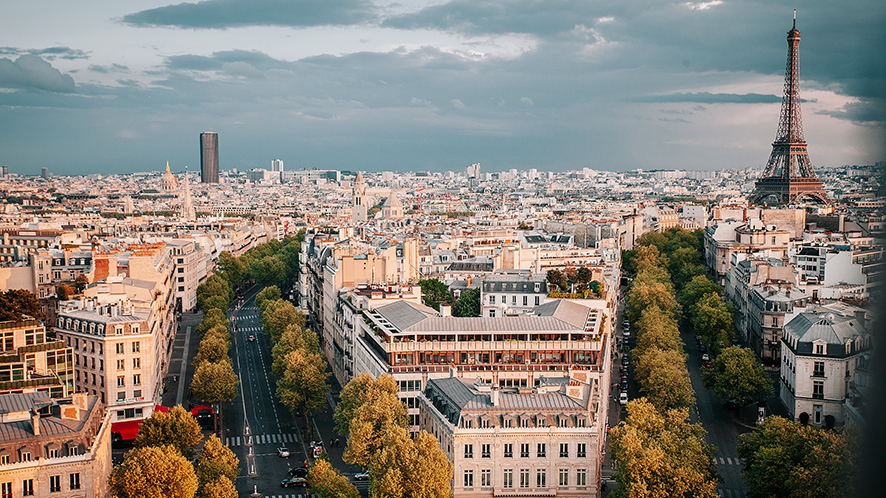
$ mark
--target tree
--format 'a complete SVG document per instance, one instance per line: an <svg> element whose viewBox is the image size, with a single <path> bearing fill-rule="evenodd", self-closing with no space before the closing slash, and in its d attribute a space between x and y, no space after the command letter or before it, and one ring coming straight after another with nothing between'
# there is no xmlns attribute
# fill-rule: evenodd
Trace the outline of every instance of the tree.
<svg viewBox="0 0 886 498"><path fill-rule="evenodd" d="M359 498L359 492L355 486L351 484L348 478L343 476L331 465L327 459L318 459L310 466L307 478L312 493L323 498Z"/></svg>
<svg viewBox="0 0 886 498"><path fill-rule="evenodd" d="M704 378L706 386L714 388L717 396L724 399L733 400L739 406L744 406L752 402L768 398L772 393L771 381L761 365L757 361L755 353L750 349L734 346L724 349L714 360L710 368L705 369Z"/></svg>
<svg viewBox="0 0 886 498"><path fill-rule="evenodd" d="M705 275L697 275L690 280L681 290L679 298L679 302L684 308L690 318L695 313L695 304L701 301L704 296L712 293L719 294L721 288L718 285Z"/></svg>
<svg viewBox="0 0 886 498"><path fill-rule="evenodd" d="M194 497L198 483L193 467L187 459L180 454L178 450L170 446L155 447L149 446L130 450L122 464L113 468L110 475L109 484L112 495L118 498L163 498L167 497L188 498Z"/></svg>
<svg viewBox="0 0 886 498"><path fill-rule="evenodd" d="M553 287L557 289L564 290L568 288L568 282L565 274L555 269L551 269L553 270L548 270L546 278L547 282Z"/></svg>
<svg viewBox="0 0 886 498"><path fill-rule="evenodd" d="M626 422L610 431L611 451L618 463L615 477L618 483L617 489L611 496L618 498L652 498L664 496L696 497L711 498L718 496L716 488L719 477L712 461L715 447L704 442L705 431L700 426L687 423L688 410L672 410L662 413L645 399L628 402Z"/></svg>
<svg viewBox="0 0 886 498"><path fill-rule="evenodd" d="M576 281L578 288L583 290L588 288L589 283L593 280L593 272L588 268L584 266L578 268L575 275Z"/></svg>
<svg viewBox="0 0 886 498"><path fill-rule="evenodd" d="M652 348L645 351L640 355L635 355L636 369L636 377L641 389L645 394L649 402L663 413L669 409L680 409L687 408L694 403L694 391L691 386L689 375L685 363L685 359L682 353L674 350L664 350Z"/></svg>
<svg viewBox="0 0 886 498"><path fill-rule="evenodd" d="M75 280L75 287L77 290L77 292L82 292L86 288L89 283L88 277L84 274L79 274Z"/></svg>
<svg viewBox="0 0 886 498"><path fill-rule="evenodd" d="M454 469L435 438L425 431L418 432L413 441L404 427L389 425L379 436L378 450L372 455L370 466L371 496L381 498L411 498L415 497L446 498L452 495L451 482Z"/></svg>
<svg viewBox="0 0 886 498"><path fill-rule="evenodd" d="M451 483L453 476L453 466L442 449L437 439L426 431L421 430L412 441L414 449L414 457L406 462L407 466L406 474L408 479L407 496L429 498L449 498L452 494Z"/></svg>
<svg viewBox="0 0 886 498"><path fill-rule="evenodd" d="M350 434L350 425L360 407L366 404L375 402L383 397L389 398L398 398L399 388L396 380L390 375L382 375L375 379L370 374L364 373L352 379L345 385L340 394L340 401L336 407L334 418L336 425L336 431L343 436ZM406 427L406 409L400 410L402 406L395 411L384 416L384 423L391 423Z"/></svg>
<svg viewBox="0 0 886 498"><path fill-rule="evenodd" d="M696 276L704 274L704 268L701 263L700 253L697 249L689 247L680 247L668 255L668 269L673 278L673 281L678 289L681 289Z"/></svg>
<svg viewBox="0 0 886 498"><path fill-rule="evenodd" d="M636 269L637 275L645 271L652 271L666 267L666 258L663 254L663 250L655 245L644 245L639 248L633 258L633 263ZM652 237L654 232L650 232L641 236L641 240L648 235Z"/></svg>
<svg viewBox="0 0 886 498"><path fill-rule="evenodd" d="M232 285L239 285L248 277L249 269L240 259L233 256L228 251L224 251L219 254L217 266L228 282Z"/></svg>
<svg viewBox="0 0 886 498"><path fill-rule="evenodd" d="M222 476L217 479L209 482L204 485L197 495L200 498L237 498L238 494L235 486L232 480L225 476Z"/></svg>
<svg viewBox="0 0 886 498"><path fill-rule="evenodd" d="M680 337L677 323L671 315L663 312L656 306L650 306L642 310L639 320L635 324L637 328L635 355L641 355L650 348L657 348L663 350L673 350L683 354L683 343Z"/></svg>
<svg viewBox="0 0 886 498"><path fill-rule="evenodd" d="M213 403L231 400L237 397L239 381L229 362L214 363L210 362L203 362L196 368L191 385L191 393L196 399Z"/></svg>
<svg viewBox="0 0 886 498"><path fill-rule="evenodd" d="M749 489L749 496L804 498L834 498L853 495L858 444L856 434L850 430L826 430L813 426L806 426L775 416L770 416L757 426L757 430L749 435L740 437L738 455L744 459L742 470Z"/></svg>
<svg viewBox="0 0 886 498"><path fill-rule="evenodd" d="M26 316L34 318L38 318L42 317L41 306L34 294L27 290L23 289L10 289L0 294L0 321L20 321Z"/></svg>
<svg viewBox="0 0 886 498"><path fill-rule="evenodd" d="M454 301L453 298L445 284L438 279L424 279L419 281L422 293L423 304L439 311L440 304L452 305Z"/></svg>
<svg viewBox="0 0 886 498"><path fill-rule="evenodd" d="M284 264L276 257L272 255L268 255L259 260L253 262L252 267L252 274L256 279L263 284L268 285L282 282L286 276Z"/></svg>
<svg viewBox="0 0 886 498"><path fill-rule="evenodd" d="M277 286L267 286L256 294L255 301L256 307L263 313L267 305L281 299L281 292Z"/></svg>
<svg viewBox="0 0 886 498"><path fill-rule="evenodd" d="M262 319L264 331L271 339L275 343L280 340L283 332L290 324L295 324L302 328L305 324L305 316L290 302L281 299L273 302L267 303L262 314Z"/></svg>
<svg viewBox="0 0 886 498"><path fill-rule="evenodd" d="M638 320L643 309L653 306L657 307L664 312L671 314L675 312L676 306L673 296L673 292L664 284L659 282L649 283L639 281L635 279L628 293L628 307L626 315L632 324Z"/></svg>
<svg viewBox="0 0 886 498"><path fill-rule="evenodd" d="M197 306L204 311L216 307L226 312L232 298L232 294L230 286L227 280L219 274L215 273L208 278L204 283L199 285L196 292L197 296Z"/></svg>
<svg viewBox="0 0 886 498"><path fill-rule="evenodd" d="M74 288L64 283L59 283L56 287L56 296L59 301L64 301L69 299L75 292Z"/></svg>
<svg viewBox="0 0 886 498"><path fill-rule="evenodd" d="M286 355L283 376L277 380L277 396L284 405L292 411L300 409L306 414L311 411L326 405L326 393L328 388L325 382L329 375L325 370L325 360L319 351L313 352L302 349L296 349Z"/></svg>
<svg viewBox="0 0 886 498"><path fill-rule="evenodd" d="M280 378L284 376L286 365L286 357L291 352L300 349L309 352L313 351L319 353L319 342L316 334L309 330L303 329L296 324L290 324L284 331L279 341L273 346L272 353L272 371L276 377ZM325 370L325 359L322 354L311 355L309 359L315 363L316 369Z"/></svg>
<svg viewBox="0 0 886 498"><path fill-rule="evenodd" d="M734 335L734 324L732 311L718 294L706 294L697 304L693 318L693 324L697 332L701 337L703 342L709 346L715 354L726 344L730 342Z"/></svg>
<svg viewBox="0 0 886 498"><path fill-rule="evenodd" d="M201 487L205 489L210 483L216 482L221 478L228 479L231 483L235 480L240 471L239 466L239 461L232 451L221 443L220 439L213 433L206 441L195 466L195 471Z"/></svg>
<svg viewBox="0 0 886 498"><path fill-rule="evenodd" d="M168 446L175 448L186 458L190 460L196 447L202 440L201 428L193 416L179 404L166 412L154 411L151 417L142 421L134 444L136 448Z"/></svg>
<svg viewBox="0 0 886 498"><path fill-rule="evenodd" d="M214 308L206 311L200 324L194 330L202 337L209 329L220 326L227 330L230 324L227 318L225 310Z"/></svg>
<svg viewBox="0 0 886 498"><path fill-rule="evenodd" d="M230 345L230 341L227 335L223 336L215 333L209 333L201 341L197 352L192 363L196 366L205 361L215 362L232 361L229 355Z"/></svg>
<svg viewBox="0 0 886 498"><path fill-rule="evenodd" d="M472 289L468 289L462 292L458 300L455 304L452 310L452 315L458 317L479 317L481 310L480 298L481 296L480 288L474 288Z"/></svg>

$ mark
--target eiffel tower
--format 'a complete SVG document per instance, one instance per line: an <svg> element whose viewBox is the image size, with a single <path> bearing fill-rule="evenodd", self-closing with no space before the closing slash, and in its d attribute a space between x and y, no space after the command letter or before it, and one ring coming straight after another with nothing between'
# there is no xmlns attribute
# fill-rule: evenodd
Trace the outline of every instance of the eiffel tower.
<svg viewBox="0 0 886 498"><path fill-rule="evenodd" d="M812 163L807 152L807 143L804 139L801 116L799 80L799 51L800 32L796 28L796 10L794 10L793 28L787 33L788 50L783 98L777 135L771 154L761 179L756 182L754 191L750 198L751 203L758 203L771 196L775 197L779 203L792 203L804 198L817 200L826 204L830 202L822 187L822 183L815 174Z"/></svg>

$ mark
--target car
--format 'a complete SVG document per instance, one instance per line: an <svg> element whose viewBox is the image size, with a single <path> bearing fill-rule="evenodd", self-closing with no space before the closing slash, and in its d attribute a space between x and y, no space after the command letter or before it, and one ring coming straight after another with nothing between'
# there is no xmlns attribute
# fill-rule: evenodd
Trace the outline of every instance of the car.
<svg viewBox="0 0 886 498"><path fill-rule="evenodd" d="M287 458L290 456L290 452L288 448L284 447L280 447L276 450L278 451L278 455L283 458Z"/></svg>
<svg viewBox="0 0 886 498"><path fill-rule="evenodd" d="M701 360L704 362L708 362L710 361L710 357L707 353L703 353L701 357Z"/></svg>
<svg viewBox="0 0 886 498"><path fill-rule="evenodd" d="M623 336L626 338L629 338L631 334L630 331L626 330L623 332Z"/></svg>
<svg viewBox="0 0 886 498"><path fill-rule="evenodd" d="M620 393L619 398L619 403L622 405L626 405L628 401L628 393L624 391Z"/></svg>
<svg viewBox="0 0 886 498"><path fill-rule="evenodd" d="M356 481L365 481L369 480L369 472L365 470L357 474L355 474L354 479Z"/></svg>
<svg viewBox="0 0 886 498"><path fill-rule="evenodd" d="M706 353L707 351L706 345L702 344L699 347L699 351L702 353Z"/></svg>
<svg viewBox="0 0 886 498"><path fill-rule="evenodd" d="M290 477L282 480L281 483L281 487L307 487L308 483L306 479L302 477Z"/></svg>
<svg viewBox="0 0 886 498"><path fill-rule="evenodd" d="M304 467L296 467L294 468L290 468L288 472L290 476L299 477L306 477L308 473L308 469Z"/></svg>
<svg viewBox="0 0 886 498"><path fill-rule="evenodd" d="M247 339L251 342L255 342L256 338L254 335L249 335Z"/></svg>

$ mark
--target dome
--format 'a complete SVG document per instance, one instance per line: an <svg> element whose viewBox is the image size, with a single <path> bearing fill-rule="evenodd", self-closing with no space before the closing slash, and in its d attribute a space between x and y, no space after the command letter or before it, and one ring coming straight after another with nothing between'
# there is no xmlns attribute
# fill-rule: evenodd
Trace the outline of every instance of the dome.
<svg viewBox="0 0 886 498"><path fill-rule="evenodd" d="M167 160L166 170L162 177L161 183L163 192L174 192L178 190L178 183L176 178L170 171L169 164Z"/></svg>

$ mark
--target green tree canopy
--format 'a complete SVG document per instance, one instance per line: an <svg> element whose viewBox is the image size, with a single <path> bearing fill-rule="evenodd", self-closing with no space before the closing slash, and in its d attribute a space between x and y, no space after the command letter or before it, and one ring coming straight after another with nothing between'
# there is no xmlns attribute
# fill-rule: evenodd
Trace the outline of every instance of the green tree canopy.
<svg viewBox="0 0 886 498"><path fill-rule="evenodd" d="M197 289L197 304L199 308L205 311L212 307L216 307L226 312L232 298L232 292L229 284L227 280L219 274L215 273L208 278L204 283L199 285ZM213 299L212 306L209 306L209 299Z"/></svg>
<svg viewBox="0 0 886 498"><path fill-rule="evenodd" d="M305 317L292 303L281 299L276 301L266 303L262 316L263 327L265 332L274 343L279 341L284 330L291 324L295 324L303 328L305 324Z"/></svg>
<svg viewBox="0 0 886 498"><path fill-rule="evenodd" d="M187 459L192 458L195 448L202 440L201 428L193 416L180 405L177 405L167 412L154 411L151 417L142 421L134 444L135 448L170 446L176 449Z"/></svg>
<svg viewBox="0 0 886 498"><path fill-rule="evenodd" d="M197 352L192 363L196 366L205 361L216 362L220 362L225 361L230 362L229 350L231 345L226 333L224 336L213 333L205 336L201 341Z"/></svg>
<svg viewBox="0 0 886 498"><path fill-rule="evenodd" d="M357 498L361 495L355 486L351 484L348 478L343 476L331 465L327 459L318 459L313 462L309 468L309 472L307 477L312 493L323 498Z"/></svg>
<svg viewBox="0 0 886 498"><path fill-rule="evenodd" d="M277 396L283 404L292 411L303 409L305 413L320 408L326 404L327 379L329 375L325 368L325 359L319 351L310 351L303 349L297 349L288 353L285 358L284 374L277 382Z"/></svg>
<svg viewBox="0 0 886 498"><path fill-rule="evenodd" d="M672 408L680 409L687 408L694 403L694 391L691 386L689 375L685 363L685 359L682 353L671 349L665 350L650 348L641 355L635 355L636 373L638 384L650 403L662 412Z"/></svg>
<svg viewBox="0 0 886 498"><path fill-rule="evenodd" d="M653 306L657 307L664 312L673 315L676 309L676 303L673 297L673 292L668 285L658 282L649 283L636 280L635 278L628 293L628 306L626 314L631 323L635 323L639 319L643 309Z"/></svg>
<svg viewBox="0 0 886 498"><path fill-rule="evenodd" d="M213 433L206 441L195 466L195 469L201 489L204 489L210 484L217 481L222 477L227 478L232 483L240 472L239 461L232 451L227 447L223 445L219 438Z"/></svg>
<svg viewBox="0 0 886 498"><path fill-rule="evenodd" d="M610 444L613 455L619 462L615 476L618 483L617 489L610 496L617 498L655 498L668 496L712 498L719 496L716 487L719 477L712 461L715 448L704 441L705 432L700 426L687 423L688 410L672 410L662 413L644 398L628 402L626 423L610 430Z"/></svg>
<svg viewBox="0 0 886 498"><path fill-rule="evenodd" d="M771 381L763 368L758 362L756 356L752 350L736 346L732 346L724 349L714 360L710 368L705 369L704 374L705 384L709 387L713 387L718 397L733 401L740 406L744 406L752 402L765 399L771 396L772 392Z"/></svg>
<svg viewBox="0 0 886 498"><path fill-rule="evenodd" d="M170 446L149 446L130 450L121 465L113 467L109 480L110 493L117 498L193 498L199 484L192 465L176 448Z"/></svg>
<svg viewBox="0 0 886 498"><path fill-rule="evenodd" d="M253 262L252 267L252 275L261 283L267 285L278 283L283 281L286 277L286 267L275 255L268 255L259 260Z"/></svg>
<svg viewBox="0 0 886 498"><path fill-rule="evenodd" d="M340 392L340 401L336 407L334 418L336 425L336 430L340 435L345 436L349 434L351 421L356 417L358 409L363 405L373 403L383 398L387 400L397 399L399 401L399 388L396 380L390 375L382 375L375 379L368 372L351 379ZM382 418L381 424L391 424L406 427L406 411L402 407L391 403L394 408L392 412L385 414Z"/></svg>
<svg viewBox="0 0 886 498"><path fill-rule="evenodd" d="M197 366L191 384L191 392L195 399L215 403L234 399L238 392L239 381L229 362L214 363L210 362L204 362Z"/></svg>
<svg viewBox="0 0 886 498"><path fill-rule="evenodd" d="M439 311L441 304L452 305L454 300L445 284L437 278L433 279L425 279L418 281L422 291L423 304Z"/></svg>
<svg viewBox="0 0 886 498"><path fill-rule="evenodd" d="M453 316L460 317L480 317L481 307L480 299L481 295L480 288L474 288L463 291L452 309Z"/></svg>
<svg viewBox="0 0 886 498"><path fill-rule="evenodd" d="M256 294L255 301L256 307L263 313L267 305L281 299L281 292L279 288L275 286L267 286Z"/></svg>
<svg viewBox="0 0 886 498"><path fill-rule="evenodd" d="M693 324L697 333L701 336L703 342L709 346L717 354L723 345L729 344L735 333L733 315L731 309L719 294L705 294L697 304L693 318Z"/></svg>
<svg viewBox="0 0 886 498"><path fill-rule="evenodd" d="M681 290L679 298L679 303L683 306L690 318L695 313L695 305L700 302L703 297L708 294L719 294L722 288L705 275L697 275L690 280Z"/></svg>
<svg viewBox="0 0 886 498"><path fill-rule="evenodd" d="M566 275L562 272L556 269L548 270L546 277L547 282L551 285L553 291L558 289L563 290L568 290L568 283Z"/></svg>
<svg viewBox="0 0 886 498"><path fill-rule="evenodd" d="M657 348L663 350L673 350L683 354L683 343L680 337L678 326L673 317L656 306L650 306L643 309L639 319L635 324L638 330L634 355L641 355L650 348Z"/></svg>
<svg viewBox="0 0 886 498"><path fill-rule="evenodd" d="M227 251L223 251L219 255L217 266L230 285L240 285L249 275L249 269L240 259L233 256Z"/></svg>
<svg viewBox="0 0 886 498"><path fill-rule="evenodd" d="M856 434L850 430L826 430L813 426L806 426L775 416L769 416L758 426L756 431L739 439L738 455L744 459L742 469L751 496L782 498L835 498L853 495L858 445Z"/></svg>
<svg viewBox="0 0 886 498"><path fill-rule="evenodd" d="M229 326L229 322L225 310L215 308L205 311L202 321L194 330L202 337L206 332L208 330L215 327L220 326L227 330Z"/></svg>

